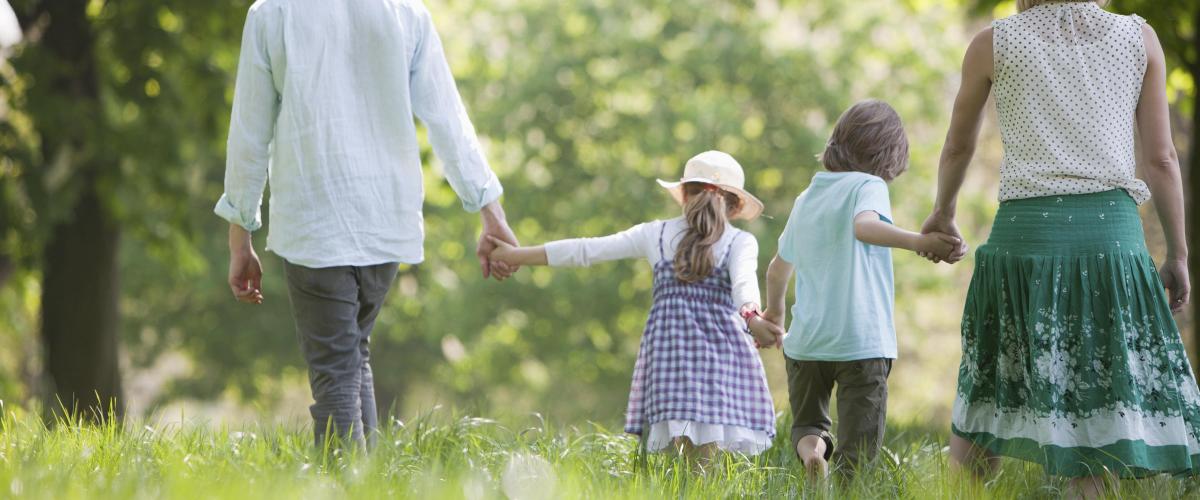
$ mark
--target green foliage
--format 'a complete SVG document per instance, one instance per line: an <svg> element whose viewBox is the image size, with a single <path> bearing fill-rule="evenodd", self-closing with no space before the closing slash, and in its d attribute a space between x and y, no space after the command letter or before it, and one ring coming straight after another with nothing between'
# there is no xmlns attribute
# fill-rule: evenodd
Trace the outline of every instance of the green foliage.
<svg viewBox="0 0 1200 500"><path fill-rule="evenodd" d="M1183 97L1182 102L1176 103L1177 110L1184 116L1190 116L1195 96L1195 80L1200 74L1200 44L1196 43L1200 32L1200 5L1192 0L1110 0L1105 5L1110 10L1124 14L1136 14L1144 18L1155 30L1168 60L1168 85ZM987 15L1006 15L1015 11L1015 0L968 0L975 13Z"/></svg>
<svg viewBox="0 0 1200 500"><path fill-rule="evenodd" d="M916 499L943 498L1060 498L1066 489L1063 480L1045 477L1037 467L1022 463L1007 462L999 475L985 485L948 470L943 438L916 428L893 428L880 460L849 481L833 483L829 490L807 482L788 447L786 434L781 432L773 448L753 459L722 454L702 472L697 465L667 454L641 455L635 439L610 433L602 427L558 428L538 418L500 422L486 419L435 414L404 423L392 420L379 437L379 445L370 455L323 458L310 446L310 434L277 427L209 429L194 425L99 427L60 423L49 430L37 419L9 410L0 421L0 485L8 498L52 499L107 498L463 498L473 500L499 498L676 498L699 499L747 497L779 498ZM1193 498L1198 489L1195 480L1177 480L1165 477L1122 482L1120 494L1132 498Z"/></svg>
<svg viewBox="0 0 1200 500"><path fill-rule="evenodd" d="M469 110L506 189L505 205L517 234L527 244L565 237L602 235L679 212L652 179L678 176L687 157L706 149L722 149L735 155L748 170L748 187L766 202L768 218L743 226L759 237L764 266L795 198L807 184L829 129L842 110L859 98L878 97L893 103L904 117L913 143L913 168L892 185L898 223L915 229L927 211L946 110L945 94L963 47L960 12L927 2L809 2L776 8L749 2L548 1L493 2L460 0L430 4ZM165 352L182 353L191 367L151 401L224 395L262 402L263 380L302 370L279 260L262 249L265 230L255 236L266 265L266 305L257 308L234 304L225 285L225 225L210 210L222 190L224 138L245 2L90 2L87 7L98 42L101 110L78 110L63 96L35 91L51 63L34 43L13 59L12 111L1 121L0 140L11 166L0 180L5 206L17 206L23 222L3 227L8 253L22 256L28 283L36 283L38 249L46 227L61 217L79 172L56 172L37 142L61 116L74 116L80 139L99 160L106 204L135 238L122 247L122 316L130 365L152 380L162 376L152 369ZM427 263L404 269L374 333L373 351L380 401L408 398L408 410L441 401L513 412L545 407L555 416L617 422L650 299L651 272L642 262L613 263L586 270L528 269L504 284L480 280L472 253L478 218L462 211L427 150L435 175L426 176ZM898 256L899 310L909 310L920 294L947 289L962 278L943 266L932 272L914 256ZM901 327L928 337L930 328L953 336L955 326L918 307L897 316ZM32 329L10 320L0 327L28 335ZM911 386L925 393L930 376Z"/></svg>
<svg viewBox="0 0 1200 500"><path fill-rule="evenodd" d="M531 0L506 4L476 1L452 2L434 14L478 130L487 138L490 159L506 186L504 203L516 233L527 244L568 237L605 235L650 219L673 217L680 212L652 179L678 177L687 157L714 147L730 152L747 168L748 188L763 199L774 218L743 225L759 237L763 266L771 256L793 200L807 184L832 123L852 101L874 95L892 101L911 124L915 141L925 139L920 126L943 116L941 83L952 69L956 44L918 39L881 47L874 38L903 40L948 21L930 8L916 23L900 28L890 21L917 13L884 1L852 6L834 2L818 3L817 11L783 10L775 17L749 2L573 2ZM461 401L487 408L547 408L554 416L618 419L627 393L628 379L650 302L651 270L642 262L611 263L584 270L531 269L507 283L480 282L470 252L476 218L462 214L446 185L432 176L426 184L429 262L402 278L394 304L381 317L376 332L382 389L389 394L404 394L388 371L412 371L398 380L433 380L441 400ZM925 191L936 151L923 143L913 170L895 188L901 192ZM928 206L897 194L907 226L916 227Z"/></svg>

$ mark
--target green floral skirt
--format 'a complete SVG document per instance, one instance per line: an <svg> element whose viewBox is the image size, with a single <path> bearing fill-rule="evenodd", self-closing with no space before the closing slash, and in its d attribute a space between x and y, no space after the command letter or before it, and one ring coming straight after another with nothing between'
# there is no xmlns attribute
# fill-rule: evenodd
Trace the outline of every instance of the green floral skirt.
<svg viewBox="0 0 1200 500"><path fill-rule="evenodd" d="M1106 469L1123 477L1141 477L1156 473L1193 474L1200 471L1200 394L1160 279L1147 251L1137 206L1123 190L1092 194L1055 196L1002 202L988 242L979 248L962 321L962 359L952 429L955 434L999 454L1040 463L1048 474L1073 477L1098 474Z"/></svg>

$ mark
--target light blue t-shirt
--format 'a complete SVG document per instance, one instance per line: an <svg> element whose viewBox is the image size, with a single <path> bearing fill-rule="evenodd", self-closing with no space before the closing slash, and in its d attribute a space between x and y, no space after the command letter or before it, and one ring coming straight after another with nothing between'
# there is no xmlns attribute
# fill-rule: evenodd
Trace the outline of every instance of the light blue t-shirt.
<svg viewBox="0 0 1200 500"><path fill-rule="evenodd" d="M783 345L786 357L799 360L844 361L878 358L897 358L897 345L893 320L894 298L893 267L891 249L861 242L855 237L853 218L864 211L875 211L890 222L892 218L887 184L880 177L858 172L821 172L816 174L808 188L797 198L785 229L779 240L778 255L795 267L795 303L792 307L792 319Z"/></svg>

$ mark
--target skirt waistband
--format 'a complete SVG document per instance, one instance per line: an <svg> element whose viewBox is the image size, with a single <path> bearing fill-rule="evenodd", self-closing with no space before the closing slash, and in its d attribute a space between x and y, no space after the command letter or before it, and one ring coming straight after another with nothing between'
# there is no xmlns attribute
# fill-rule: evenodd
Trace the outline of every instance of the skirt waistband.
<svg viewBox="0 0 1200 500"><path fill-rule="evenodd" d="M1135 201L1124 191L1120 189L1091 194L1051 196L1005 201L1000 204L987 244L979 248L980 252L1041 255L1080 255L1098 253L1145 253L1146 249L1140 216Z"/></svg>

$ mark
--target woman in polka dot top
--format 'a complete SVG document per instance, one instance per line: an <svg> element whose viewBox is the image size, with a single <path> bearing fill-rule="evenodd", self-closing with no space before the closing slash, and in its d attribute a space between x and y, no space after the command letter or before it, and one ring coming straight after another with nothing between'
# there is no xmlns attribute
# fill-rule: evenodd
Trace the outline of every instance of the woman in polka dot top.
<svg viewBox="0 0 1200 500"><path fill-rule="evenodd" d="M1189 287L1180 171L1170 132L1163 51L1155 33L1140 17L1111 14L1092 1L1018 0L1019 14L997 21L974 38L966 52L961 85L941 161L937 202L923 229L959 235L954 220L957 195L971 159L987 98L995 98L1004 148L998 211L988 241L975 252L975 266L962 321L962 359L952 421L951 455L955 463L980 476L993 473L1001 455L1040 463L1048 474L1069 477L1073 497L1091 498L1103 495L1111 477L1138 478L1160 473L1193 474L1200 472L1200 395L1172 315L1188 303ZM1158 271L1147 251L1137 207L1152 195L1167 239L1168 257ZM1134 131L1139 135L1146 183L1135 177ZM965 244L948 258L951 263L966 256Z"/></svg>

